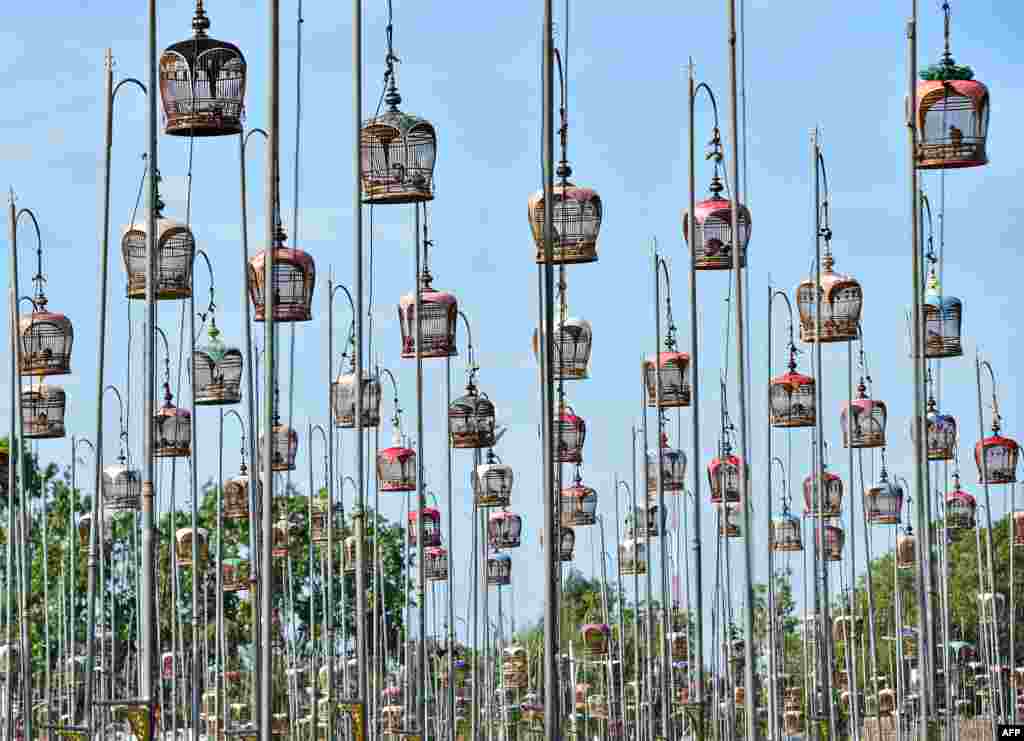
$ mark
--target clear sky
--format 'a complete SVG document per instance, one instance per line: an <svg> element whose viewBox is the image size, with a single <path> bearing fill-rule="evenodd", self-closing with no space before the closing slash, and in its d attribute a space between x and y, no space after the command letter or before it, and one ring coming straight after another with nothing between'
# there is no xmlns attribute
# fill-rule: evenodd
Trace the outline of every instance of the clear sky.
<svg viewBox="0 0 1024 741"><path fill-rule="evenodd" d="M749 270L753 488L756 578L766 578L765 398L768 281L789 292L807 272L813 254L809 131L820 126L832 193L837 270L855 274L863 284L866 347L876 395L889 403L890 470L911 478L908 420L912 405L905 312L911 297L904 96L906 89L905 21L911 3L772 2L749 0L745 3L746 195L753 217ZM514 555L511 611L521 625L540 615L540 460L536 367L529 344L536 313L536 272L526 214L527 197L540 186L540 3L418 3L395 1L395 40L404 110L430 119L438 130L437 197L431 207L434 286L453 291L470 319L479 351L481 388L495 401L507 432L497 451L517 472L513 508L526 518L526 542ZM569 29L570 153L575 182L598 189L606 206L598 263L569 269L570 312L592 321L595 334L591 379L570 388L572 405L588 422L584 480L599 490L609 552L614 541L613 479L630 473L630 428L636 421L640 356L653 349L650 244L656 237L673 270L673 306L682 344L688 345L686 251L679 220L687 201L686 65L689 56L716 94L729 148L725 3L652 2L636 4L575 3L568 23L558 7L559 36ZM118 75L146 78L146 3L57 2L7 7L0 40L5 105L0 112L0 172L42 224L50 306L75 321L74 374L61 380L69 395L68 433L92 437L95 417L96 280L103 131L103 54L112 46ZM998 373L1005 432L1014 435L1022 412L1016 389L1015 310L1021 262L1012 240L1023 214L1014 186L1024 159L1012 136L1023 97L1017 64L1024 13L1015 3L980 0L954 4L953 54L991 88L990 166L945 176L945 289L964 300L966 356L943 362L943 408L962 422L965 488L981 495L970 454L977 434L973 355L979 346ZM286 228L318 262L315 319L297 327L294 402L301 449L297 481L306 486L307 421L326 424L326 277L352 284L351 3L304 3L299 225L293 219L296 3L282 3L282 195ZM140 451L140 325L128 363L128 326L141 320L142 305L127 307L118 241L135 203L146 143L145 102L136 90L125 87L117 98L114 136L107 381L123 387L131 381L132 449ZM197 140L192 159L191 224L216 273L218 321L228 341L241 339L238 140ZM411 208L393 207L373 211L374 354L399 377L406 431L414 430L414 365L400 359L395 303L412 285ZM237 42L248 59L247 125L265 126L268 37L265 2L207 2L212 36ZM717 379L722 363L726 274L704 274L698 283L702 330L702 469L714 453L719 415ZM443 364L425 363L426 481L445 511ZM469 454L455 455L453 581L462 614L469 584ZM846 349L826 346L823 415L834 470L848 476L838 420L846 382ZM186 140L160 136L159 159L167 216L185 217L189 152ZM385 1L364 7L364 117L373 111L383 76ZM249 158L250 248L263 241L264 146L253 138ZM190 36L191 2L159 2L159 48ZM933 1L921 3L920 63L936 62L942 47L942 15ZM216 477L217 412L203 409L199 416L199 481ZM599 569L598 528L578 533L577 564L587 574ZM177 376L181 304L161 304L160 325L169 333ZM792 437L794 482L808 474L808 432ZM21 228L21 292L28 293L32 232ZM698 153L711 135L711 108L701 99L697 113ZM237 429L227 423L224 471L237 470ZM70 441L40 443L40 456L68 462ZM107 462L113 462L117 411L107 397ZM336 348L342 341L350 312L343 300L336 308ZM453 362L453 394L464 380L465 340L460 337L461 357ZM705 536L705 586L713 586L713 539ZM992 501L996 517L1009 508L1008 491L996 487ZM941 176L926 173L922 184L938 205ZM404 517L403 501L383 497L384 514ZM197 306L205 304L208 277L197 267ZM698 163L698 198L705 192L711 167ZM689 453L689 411L682 412L682 447ZM891 531L875 532L875 552L888 547ZM738 546L733 546L733 589L739 588ZM703 533L713 533L711 507L704 504ZM776 307L776 338L785 334L784 311ZM349 433L341 473L352 473ZM185 501L184 475L179 465L177 503ZM777 371L785 358L778 341L772 359ZM857 560L862 565L863 541L858 528ZM736 417L734 374L729 384Z"/></svg>

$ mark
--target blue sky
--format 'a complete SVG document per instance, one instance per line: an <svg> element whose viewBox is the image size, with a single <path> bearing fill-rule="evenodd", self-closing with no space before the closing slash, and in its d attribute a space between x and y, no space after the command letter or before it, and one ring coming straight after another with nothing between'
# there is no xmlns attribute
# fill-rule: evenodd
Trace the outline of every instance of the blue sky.
<svg viewBox="0 0 1024 741"><path fill-rule="evenodd" d="M906 62L904 23L910 3L882 3L868 12L844 2L785 3L746 1L747 204L754 215L750 259L753 495L756 522L763 522L769 507L765 489L766 289L769 281L791 293L812 259L809 131L820 126L832 192L837 269L855 274L864 285L866 346L876 394L890 405L890 470L909 477L911 393L904 312L910 302L904 113ZM535 619L542 606L539 575L540 481L536 368L530 347L537 292L525 200L540 184L540 2L471 6L395 2L395 40L404 110L428 118L438 128L437 198L431 210L435 286L453 291L472 322L482 368L480 381L509 429L498 451L516 470L514 509L525 516L527 538L514 558L512 611L520 624ZM589 425L584 479L599 491L612 549L613 477L628 476L640 357L653 349L649 246L655 236L672 267L674 306L682 344L688 345L686 259L679 218L687 200L686 62L689 56L717 95L728 148L725 4L575 4L569 21L570 153L575 182L598 189L606 206L598 263L569 270L570 311L593 322L595 337L591 380L571 386L570 399ZM96 275L103 131L103 53L112 46L118 75L145 78L145 5L60 2L9 7L0 37L6 104L0 112L0 172L42 225L51 309L66 312L75 323L74 373L62 381L69 394L69 433L91 436L94 428ZM1023 98L1015 59L1024 15L1015 4L990 1L955 5L953 55L989 86L992 98L989 167L946 175L946 291L964 299L967 356L943 363L943 409L959 417L966 457L977 437L972 354L979 346L999 374L1004 429L1013 436L1022 412L1015 388L1014 316L1021 263L1012 240L1023 214L1014 187L1024 156L1011 138ZM315 256L318 272L314 321L297 326L295 425L300 431L299 483L305 484L308 421L326 423L326 278L352 283L350 4L305 2L298 245ZM228 340L240 338L238 145L230 139L195 142L191 226L216 271L218 322ZM144 100L127 87L118 97L114 137L107 381L123 387L132 378L133 449L140 448L139 341L128 358L124 272L116 246L135 202L146 139ZM375 353L399 377L406 430L414 430L414 364L400 360L395 303L412 286L411 208L376 208L373 225ZM267 43L264 2L207 3L212 35L238 43L249 62L247 125L265 126ZM718 425L717 377L721 363L725 274L705 274L698 285L702 331L702 469L713 455ZM292 183L295 163L295 3L282 6L282 201L288 235L294 239ZM425 364L425 457L428 487L443 498L445 483L443 365ZM826 346L823 414L834 470L847 475L838 411L845 394L845 350ZM459 604L466 604L470 529L469 455L456 453L454 583ZM364 116L376 102L383 73L385 2L364 7ZM184 218L188 148L185 140L161 136L159 153L167 215ZM255 138L249 156L250 248L260 245L263 229L263 145ZM160 2L158 44L161 48L190 35L191 2ZM937 2L924 2L920 27L920 62L931 64L942 50L942 21ZM215 477L216 411L200 410L199 479ZM590 574L599 566L597 529L578 533L578 566ZM159 311L177 366L180 305L162 304ZM793 433L793 482L808 474L807 433ZM703 100L697 110L698 153L710 137L711 111ZM31 232L20 230L23 294L30 276ZM236 429L228 423L224 470L237 469ZM41 456L67 461L70 441L39 444ZM754 537L756 576L766 577L764 527ZM350 314L343 302L336 306L336 347L341 342ZM453 364L453 395L464 380L465 342ZM105 408L111 463L116 415L112 399ZM713 540L705 538L705 586L711 588ZM403 516L403 502L391 496L381 507L391 517ZM1006 490L992 490L996 516L1010 506ZM973 465L964 464L964 487L980 494ZM197 267L197 300L206 302L206 269ZM940 175L926 174L922 183L937 202ZM698 198L712 174L704 162L698 165ZM681 446L689 452L689 411L684 411ZM887 546L890 533L875 532L875 551ZM704 506L703 532L712 533L711 506ZM351 439L345 439L345 473L351 473ZM187 492L179 466L179 504ZM142 306L131 307L131 322L141 320ZM786 328L777 309L776 338ZM777 343L775 369L785 359Z"/></svg>

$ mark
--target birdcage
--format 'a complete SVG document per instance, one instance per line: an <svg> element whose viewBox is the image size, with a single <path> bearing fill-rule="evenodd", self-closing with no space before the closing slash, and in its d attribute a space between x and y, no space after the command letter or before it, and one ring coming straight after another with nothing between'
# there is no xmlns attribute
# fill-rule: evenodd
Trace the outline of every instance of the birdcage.
<svg viewBox="0 0 1024 741"><path fill-rule="evenodd" d="M590 694L587 698L587 704L586 711L589 716L594 719L607 721L609 717L609 708L607 696L603 694Z"/></svg>
<svg viewBox="0 0 1024 741"><path fill-rule="evenodd" d="M815 492L815 477L812 473L805 478L802 485L805 505L805 516L814 517L835 518L841 516L844 487L841 477L823 468L821 474L820 482ZM819 506L815 507L815 496L819 497Z"/></svg>
<svg viewBox="0 0 1024 741"><path fill-rule="evenodd" d="M566 181L553 184L552 220L553 232L551 236L553 264L570 264L594 262L598 259L597 244L603 216L603 206L601 198L595 190ZM536 263L545 263L545 206L544 191L540 190L530 197L528 203L529 222L536 249Z"/></svg>
<svg viewBox="0 0 1024 741"><path fill-rule="evenodd" d="M932 270L929 276L922 309L925 333L925 343L924 350L926 358L941 358L958 357L963 354L961 334L962 303L959 298L943 295L936 273Z"/></svg>
<svg viewBox="0 0 1024 741"><path fill-rule="evenodd" d="M575 482L572 486L562 489L560 496L560 520L563 527L588 526L595 524L598 499L597 492L583 483L579 472L577 470Z"/></svg>
<svg viewBox="0 0 1024 741"><path fill-rule="evenodd" d="M354 429L356 421L356 375L354 369L350 368L349 372L339 374L331 386L331 405L335 426L342 429ZM382 392L379 378L364 371L362 378L362 398L363 412L361 422L362 428L376 428L380 422L380 407Z"/></svg>
<svg viewBox="0 0 1024 741"><path fill-rule="evenodd" d="M46 385L38 385L21 391L21 416L24 438L29 439L55 439L65 437L65 419L66 395L62 387Z"/></svg>
<svg viewBox="0 0 1024 741"><path fill-rule="evenodd" d="M957 423L953 416L939 413L934 398L929 398L924 419L928 460L941 461L954 459L957 442ZM916 426L911 419L910 431L912 440L916 441Z"/></svg>
<svg viewBox="0 0 1024 741"><path fill-rule="evenodd" d="M997 484L1004 484L1015 483L1017 479L1016 471L1019 455L1019 446L1014 440L1000 435L998 424L993 424L993 434L975 445L975 460L977 464L979 473L979 483Z"/></svg>
<svg viewBox="0 0 1024 741"><path fill-rule="evenodd" d="M629 530L630 537L645 539L649 537L660 537L666 530L667 513L659 507L658 503L652 502L642 507L638 507L634 512L632 526Z"/></svg>
<svg viewBox="0 0 1024 741"><path fill-rule="evenodd" d="M505 586L510 584L511 580L512 561L510 557L502 552L488 557L486 565L487 584L495 586Z"/></svg>
<svg viewBox="0 0 1024 741"><path fill-rule="evenodd" d="M297 248L285 247L286 233L279 225L275 232L272 253L273 267L272 280L275 322L304 322L312 319L311 309L316 277L315 264L311 255ZM248 260L248 292L254 308L254 322L264 322L266 313L265 299L266 293L266 261L270 251L263 249Z"/></svg>
<svg viewBox="0 0 1024 741"><path fill-rule="evenodd" d="M740 502L740 477L744 475L742 463L738 457L729 453L727 445L720 456L713 459L707 468L709 481L711 502L715 504L731 504Z"/></svg>
<svg viewBox="0 0 1024 741"><path fill-rule="evenodd" d="M801 534L801 523L799 519L785 511L781 516L770 521L769 538L769 549L776 552L798 552L803 550Z"/></svg>
<svg viewBox="0 0 1024 741"><path fill-rule="evenodd" d="M978 595L979 611L979 617L982 624L991 624L993 620L997 623L1004 622L1006 615L1006 598L1004 594L998 593L986 592Z"/></svg>
<svg viewBox="0 0 1024 741"><path fill-rule="evenodd" d="M287 425L281 424L275 413L274 423L271 429L271 471L279 472L295 471L298 443L298 433L292 428ZM261 435L258 441L259 471L263 470L264 461L265 437Z"/></svg>
<svg viewBox="0 0 1024 741"><path fill-rule="evenodd" d="M717 175L712 180L710 197L695 204L694 219L696 230L695 239L691 241L689 233L689 213L683 214L683 235L693 252L693 262L695 270L729 270L733 268L734 258L733 254L734 240L732 229L733 207L732 201L722 198L721 194L724 189ZM747 259L746 253L752 226L750 211L740 203L736 216L738 229L741 268L746 267Z"/></svg>
<svg viewBox="0 0 1024 741"><path fill-rule="evenodd" d="M1024 512L1016 511L1013 514L1013 546L1024 546Z"/></svg>
<svg viewBox="0 0 1024 741"><path fill-rule="evenodd" d="M102 500L105 511L111 513L139 510L142 486L141 473L138 469L129 468L123 455L117 464L103 468L101 483L102 487Z"/></svg>
<svg viewBox="0 0 1024 741"><path fill-rule="evenodd" d="M946 497L945 512L946 527L950 529L974 529L976 525L976 515L977 503L974 497L959 488L959 478L956 476L956 489Z"/></svg>
<svg viewBox="0 0 1024 741"><path fill-rule="evenodd" d="M833 617L833 641L837 643L845 643L851 638L859 640L863 634L864 620L862 617L848 614L840 614Z"/></svg>
<svg viewBox="0 0 1024 741"><path fill-rule="evenodd" d="M686 661L689 657L688 648L688 636L686 632L680 631L669 633L669 643L672 659L676 661Z"/></svg>
<svg viewBox="0 0 1024 741"><path fill-rule="evenodd" d="M869 523L877 525L897 525L901 523L904 498L903 488L896 483L889 480L887 473L883 466L878 483L866 490L864 499L865 516Z"/></svg>
<svg viewBox="0 0 1024 741"><path fill-rule="evenodd" d="M656 493L657 489L659 465L659 451L660 453L660 475L663 493L677 493L685 489L686 459L685 453L679 449L669 447L667 434L662 433L660 444L660 450L648 451L646 472L647 488L648 494Z"/></svg>
<svg viewBox="0 0 1024 741"><path fill-rule="evenodd" d="M20 354L19 375L38 376L62 375L71 373L70 363L74 336L72 323L65 315L48 311L45 297L38 297L34 303L33 311L28 315L21 316L19 320Z"/></svg>
<svg viewBox="0 0 1024 741"><path fill-rule="evenodd" d="M202 569L207 559L208 553L208 531L203 528L178 528L175 533L177 562L180 567L193 567L193 540L195 539L196 548L198 556L198 567Z"/></svg>
<svg viewBox="0 0 1024 741"><path fill-rule="evenodd" d="M783 715L783 729L785 734L791 736L798 736L803 733L804 727L803 712L797 709L791 709L785 711Z"/></svg>
<svg viewBox="0 0 1024 741"><path fill-rule="evenodd" d="M401 111L397 107L401 99L396 90L391 90L386 100L389 109L363 123L360 136L362 198L364 203L380 205L418 203L433 200L433 180L437 143L435 129L429 121Z"/></svg>
<svg viewBox="0 0 1024 741"><path fill-rule="evenodd" d="M238 558L231 558L223 559L222 564L222 588L224 592L230 593L248 590L250 587L250 563L248 559Z"/></svg>
<svg viewBox="0 0 1024 741"><path fill-rule="evenodd" d="M574 529L567 527L561 527L559 537L559 560L562 562L568 562L572 561L574 556L575 536Z"/></svg>
<svg viewBox="0 0 1024 741"><path fill-rule="evenodd" d="M891 688L883 688L878 693L878 711L880 716L890 716L894 714L896 709L896 692Z"/></svg>
<svg viewBox="0 0 1024 741"><path fill-rule="evenodd" d="M739 507L735 507L724 505L717 505L720 513L719 522L719 536L727 538L736 538L741 537L741 528L737 518Z"/></svg>
<svg viewBox="0 0 1024 741"><path fill-rule="evenodd" d="M641 540L628 539L619 544L618 555L619 569L622 575L626 576L633 575L643 575L647 573L647 544Z"/></svg>
<svg viewBox="0 0 1024 741"><path fill-rule="evenodd" d="M80 544L83 550L87 550L89 547L91 534L92 516L90 513L84 513L79 518L77 528ZM97 542L99 546L104 548L109 547L114 535L114 521L112 515L101 518L102 526L100 530L97 534Z"/></svg>
<svg viewBox="0 0 1024 741"><path fill-rule="evenodd" d="M823 526L824 536L824 560L832 562L841 561L843 548L845 541L845 534L843 530L836 526L827 524Z"/></svg>
<svg viewBox="0 0 1024 741"><path fill-rule="evenodd" d="M526 689L528 682L528 655L526 649L520 645L514 644L503 650L502 678L505 686L515 689Z"/></svg>
<svg viewBox="0 0 1024 741"><path fill-rule="evenodd" d="M866 398L864 385L862 381L859 386L859 397L843 405L840 422L843 434L843 448L877 448L886 446L886 433L887 411L884 402Z"/></svg>
<svg viewBox="0 0 1024 741"><path fill-rule="evenodd" d="M490 447L495 444L495 407L485 394L479 394L475 385L471 381L467 386L465 395L453 401L448 408L448 423L451 445L454 449L474 449Z"/></svg>
<svg viewBox="0 0 1024 741"><path fill-rule="evenodd" d="M341 528L333 524L328 497L324 493L314 497L312 503L310 538L315 545L326 546L332 539L335 544L342 542L342 532Z"/></svg>
<svg viewBox="0 0 1024 741"><path fill-rule="evenodd" d="M448 580L448 570L449 562L448 553L446 549L440 546L435 546L426 549L424 557L425 578L429 581L440 582Z"/></svg>
<svg viewBox="0 0 1024 741"><path fill-rule="evenodd" d="M156 284L154 293L157 300L177 300L192 297L192 274L195 251L195 240L192 232L187 224L173 219L162 217L162 205L157 195L156 216ZM147 247L148 220L125 227L122 237L122 255L127 275L126 295L130 299L146 299Z"/></svg>
<svg viewBox="0 0 1024 741"><path fill-rule="evenodd" d="M285 558L289 553L291 545L291 533L293 526L287 518L283 518L274 523L272 530L272 556L275 558Z"/></svg>
<svg viewBox="0 0 1024 741"><path fill-rule="evenodd" d="M519 515L506 511L500 511L488 515L488 541L490 546L496 550L520 547L521 542L522 519Z"/></svg>
<svg viewBox="0 0 1024 741"><path fill-rule="evenodd" d="M588 378L588 368L592 350L593 334L591 324L585 320L571 317L561 321L556 321L553 331L553 344L552 353L554 377L555 381L582 380ZM535 356L539 359L540 353L539 339L544 336L542 330L535 330L533 337L533 347Z"/></svg>
<svg viewBox="0 0 1024 741"><path fill-rule="evenodd" d="M424 270L420 280L419 290L421 311L420 330L422 343L420 353L421 358L441 358L457 356L457 333L458 303L456 297L449 292L436 290L431 286L432 277L428 270ZM416 297L414 292L401 297L398 307L399 323L402 341L401 358L416 358L416 325L415 321Z"/></svg>
<svg viewBox="0 0 1024 741"><path fill-rule="evenodd" d="M17 645L9 643L0 644L0 670L5 676L9 673L13 675L18 674L20 668L19 653L19 649Z"/></svg>
<svg viewBox="0 0 1024 741"><path fill-rule="evenodd" d="M223 517L227 520L240 520L247 519L249 515L249 488L251 480L243 460L238 475L227 480L224 485L222 502L223 510ZM257 490L260 491L260 485L257 481Z"/></svg>
<svg viewBox="0 0 1024 741"><path fill-rule="evenodd" d="M187 409L175 407L172 403L173 398L170 392L169 384L165 383L164 405L155 412L153 420L154 450L153 456L160 458L188 457L191 453L191 414Z"/></svg>
<svg viewBox="0 0 1024 741"><path fill-rule="evenodd" d="M917 542L916 537L910 530L897 536L895 549L896 565L897 569L911 569L915 567L917 560Z"/></svg>
<svg viewBox="0 0 1024 741"><path fill-rule="evenodd" d="M204 11L202 0L197 0L192 25L194 33L192 38L174 44L166 49L160 57L160 91L165 119L165 133L170 135L196 137L219 136L239 134L242 130L246 81L246 62L240 50L233 44L213 39L206 34L211 24Z"/></svg>
<svg viewBox="0 0 1024 741"><path fill-rule="evenodd" d="M611 629L607 624L599 623L587 623L580 630L580 634L584 656L591 660L603 660L607 658L611 634Z"/></svg>
<svg viewBox="0 0 1024 741"><path fill-rule="evenodd" d="M671 408L688 407L691 402L691 387L689 377L690 357L687 353L671 351L661 351L656 355L645 358L642 362L642 374L647 394L647 403L649 407ZM660 375L660 406L658 402L658 381Z"/></svg>
<svg viewBox="0 0 1024 741"><path fill-rule="evenodd" d="M795 710L800 708L802 704L802 692L800 687L796 686L790 686L783 690L784 704L785 710Z"/></svg>
<svg viewBox="0 0 1024 741"><path fill-rule="evenodd" d="M211 323L208 334L210 339L206 345L195 349L193 356L193 378L195 402L198 405L219 405L234 404L241 401L241 384L243 361L242 352L234 347L228 347L220 338L220 332L215 323Z"/></svg>
<svg viewBox="0 0 1024 741"><path fill-rule="evenodd" d="M380 491L391 492L404 492L415 491L417 483L416 455L414 451L403 446L397 445L379 451L377 455L377 469L378 487Z"/></svg>
<svg viewBox="0 0 1024 741"><path fill-rule="evenodd" d="M917 86L917 127L918 131L917 164L918 169L945 169L974 167L987 165L986 142L989 119L989 94L985 85L973 79L933 79L918 81Z"/></svg>
<svg viewBox="0 0 1024 741"><path fill-rule="evenodd" d="M423 545L427 547L441 546L441 514L436 508L426 507L422 509L422 526L424 538ZM420 526L418 522L420 513L416 511L409 511L408 516L408 544L416 547L418 540L418 532Z"/></svg>
<svg viewBox="0 0 1024 741"><path fill-rule="evenodd" d="M560 463L582 463L582 451L586 434L586 426L584 420L576 415L571 407L562 405L556 420L555 429L556 461Z"/></svg>
<svg viewBox="0 0 1024 741"><path fill-rule="evenodd" d="M821 295L821 342L845 342L857 339L863 300L862 287L855 278L834 272L834 259L831 253L826 253L822 260L821 282L818 291ZM811 343L817 340L816 315L817 308L816 281L814 275L800 283L795 290L799 316L801 341Z"/></svg>
<svg viewBox="0 0 1024 741"><path fill-rule="evenodd" d="M816 404L815 379L796 372L795 360L791 360L789 372L769 380L769 420L772 427L779 428L796 428L813 427L816 423Z"/></svg>
<svg viewBox="0 0 1024 741"><path fill-rule="evenodd" d="M357 552L358 540L354 534L345 539L343 546L343 569L346 574L355 574L357 569ZM368 575L373 573L375 564L373 556L374 550L374 544L372 539L368 538L364 538L363 553L363 564L364 572Z"/></svg>

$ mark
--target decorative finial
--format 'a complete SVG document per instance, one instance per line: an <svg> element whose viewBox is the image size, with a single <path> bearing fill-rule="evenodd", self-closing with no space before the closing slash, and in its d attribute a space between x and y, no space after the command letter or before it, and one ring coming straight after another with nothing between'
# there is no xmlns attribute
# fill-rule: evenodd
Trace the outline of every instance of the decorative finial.
<svg viewBox="0 0 1024 741"><path fill-rule="evenodd" d="M196 5L195 14L192 21L192 27L196 38L203 38L207 36L206 32L210 26L210 22L205 13L202 0L196 0Z"/></svg>

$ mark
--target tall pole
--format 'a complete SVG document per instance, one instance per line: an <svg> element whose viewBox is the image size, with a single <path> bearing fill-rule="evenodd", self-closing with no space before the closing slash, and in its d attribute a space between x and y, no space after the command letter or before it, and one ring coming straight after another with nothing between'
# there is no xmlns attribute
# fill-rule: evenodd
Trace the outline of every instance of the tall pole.
<svg viewBox="0 0 1024 741"><path fill-rule="evenodd" d="M325 615L326 661L328 676L326 695L328 702L328 708L334 708L334 658L335 644L334 621L333 581L334 528L334 501L333 494L334 472L334 436L335 420L332 406L333 362L333 304L334 286L332 277L328 282L327 302L328 314L327 441L327 511L326 515L327 535L326 578L326 602L328 610ZM328 738L334 738L334 711L329 711L327 722ZM362 407L357 405L354 410L357 417L361 417L363 413ZM355 376L355 384L362 387L362 376ZM345 615L344 610L342 615L343 625Z"/></svg>
<svg viewBox="0 0 1024 741"><path fill-rule="evenodd" d="M756 722L754 680L754 620L753 611L754 605L751 512L749 497L749 464L746 374L745 370L746 354L745 346L746 340L743 282L744 245L739 232L740 193L739 188L739 143L737 114L736 33L736 0L727 0L730 92L730 129L732 144L730 155L730 175L734 190L733 203L731 210L731 232L733 244L733 271L735 302L737 376L739 415L739 435L741 474L739 478L741 506L743 510L744 576L745 609L744 616L745 638L744 642L746 703L746 723L748 738L756 741L760 736L759 726Z"/></svg>
<svg viewBox="0 0 1024 741"><path fill-rule="evenodd" d="M191 449L190 474L191 526L192 530L191 549L192 567L191 571L192 665L190 686L191 690L191 726L193 734L198 734L200 719L200 705L201 679L203 675L202 656L200 650L199 591L199 553L197 469L198 465L196 424L195 364L194 362L195 344L194 269L193 271L193 289L189 298L189 356L191 360L192 372L190 376L190 431ZM212 269L209 276L213 286ZM207 621L204 615L203 624Z"/></svg>
<svg viewBox="0 0 1024 741"><path fill-rule="evenodd" d="M15 498L19 482L24 480L24 474L19 476L18 472L23 456L21 452L21 436L19 430L20 369L18 363L20 344L19 331L17 269L16 209L12 190L9 205L10 273L10 288L9 293L11 338L10 357L10 398L8 516L6 564L5 570L7 595L6 604L6 645L12 646L12 614L16 608L12 608L12 602L15 591L13 575L14 562ZM5 663L5 700L6 740L13 739L13 699L14 659Z"/></svg>
<svg viewBox="0 0 1024 741"><path fill-rule="evenodd" d="M767 550L768 568L767 633L768 649L768 701L767 699L769 741L776 741L778 716L776 683L777 679L776 650L776 619L774 593L774 555L770 536ZM766 403L769 423L766 427L766 467L768 503L766 507L767 528L765 532L770 534L772 526L772 509L773 479L771 394L769 394ZM773 325L772 307L775 291L769 281L768 291L767 360L769 387L771 387L772 371ZM789 320L792 324L792 313Z"/></svg>
<svg viewBox="0 0 1024 741"><path fill-rule="evenodd" d="M987 540L986 544L988 569L983 568L980 550L980 539L978 547L978 567L979 579L983 585L987 570L989 577L993 575L992 566L993 562L992 545L993 531L990 498L990 490L987 457L983 449L980 458L984 497L984 506L986 514ZM976 354L976 383L979 435L979 441L985 440L981 387L981 369L984 365L990 372L993 388L993 394L995 394L995 379L990 366ZM995 637L996 612L994 579L991 580L987 588L993 596L990 602L992 613L990 619L981 614L982 632L987 619L992 621L991 635ZM997 641L991 640L993 648L989 657L990 664L999 666ZM996 739L996 706L993 698L991 709L991 718L992 738ZM984 600L980 606L984 612L985 606ZM990 639L983 637L983 645ZM994 409L994 415L999 412Z"/></svg>
<svg viewBox="0 0 1024 741"><path fill-rule="evenodd" d="M671 737L671 699L669 689L669 684L671 669L671 658L669 654L669 617L667 537L662 519L666 511L662 472L663 456L662 436L665 432L661 410L662 394L660 353L661 339L660 306L660 274L661 260L655 243L654 254L655 342L655 408L657 423L657 437L656 444L657 454L656 491L658 503L658 515L661 577L662 633L659 642L662 658L661 662L662 682L661 687L662 709L662 728L663 738L670 741ZM670 290L668 283L668 271L666 266L666 290ZM645 462L649 459L645 454Z"/></svg>
<svg viewBox="0 0 1024 741"><path fill-rule="evenodd" d="M420 204L414 204L414 222L415 272L414 276L415 308L414 325L416 357L416 457L417 473L416 477L417 493L417 583L418 605L418 632L419 638L417 662L419 673L417 712L418 722L417 728L421 734L427 734L426 715L426 705L428 669L426 647L426 605L424 543L425 535L423 511L425 507L425 491L423 477L424 461L423 440L423 363L421 311L422 307L422 293L419 283L421 265L420 220Z"/></svg>
<svg viewBox="0 0 1024 741"><path fill-rule="evenodd" d="M454 653L455 645L455 629L454 594L452 572L454 561L453 521L454 517L453 498L452 451L450 434L447 438L447 510L448 514L447 535L449 574L447 586L447 612L448 634L447 668L448 674L448 706L450 715L449 720L448 741L456 741ZM451 403L451 357L445 357L445 414Z"/></svg>

